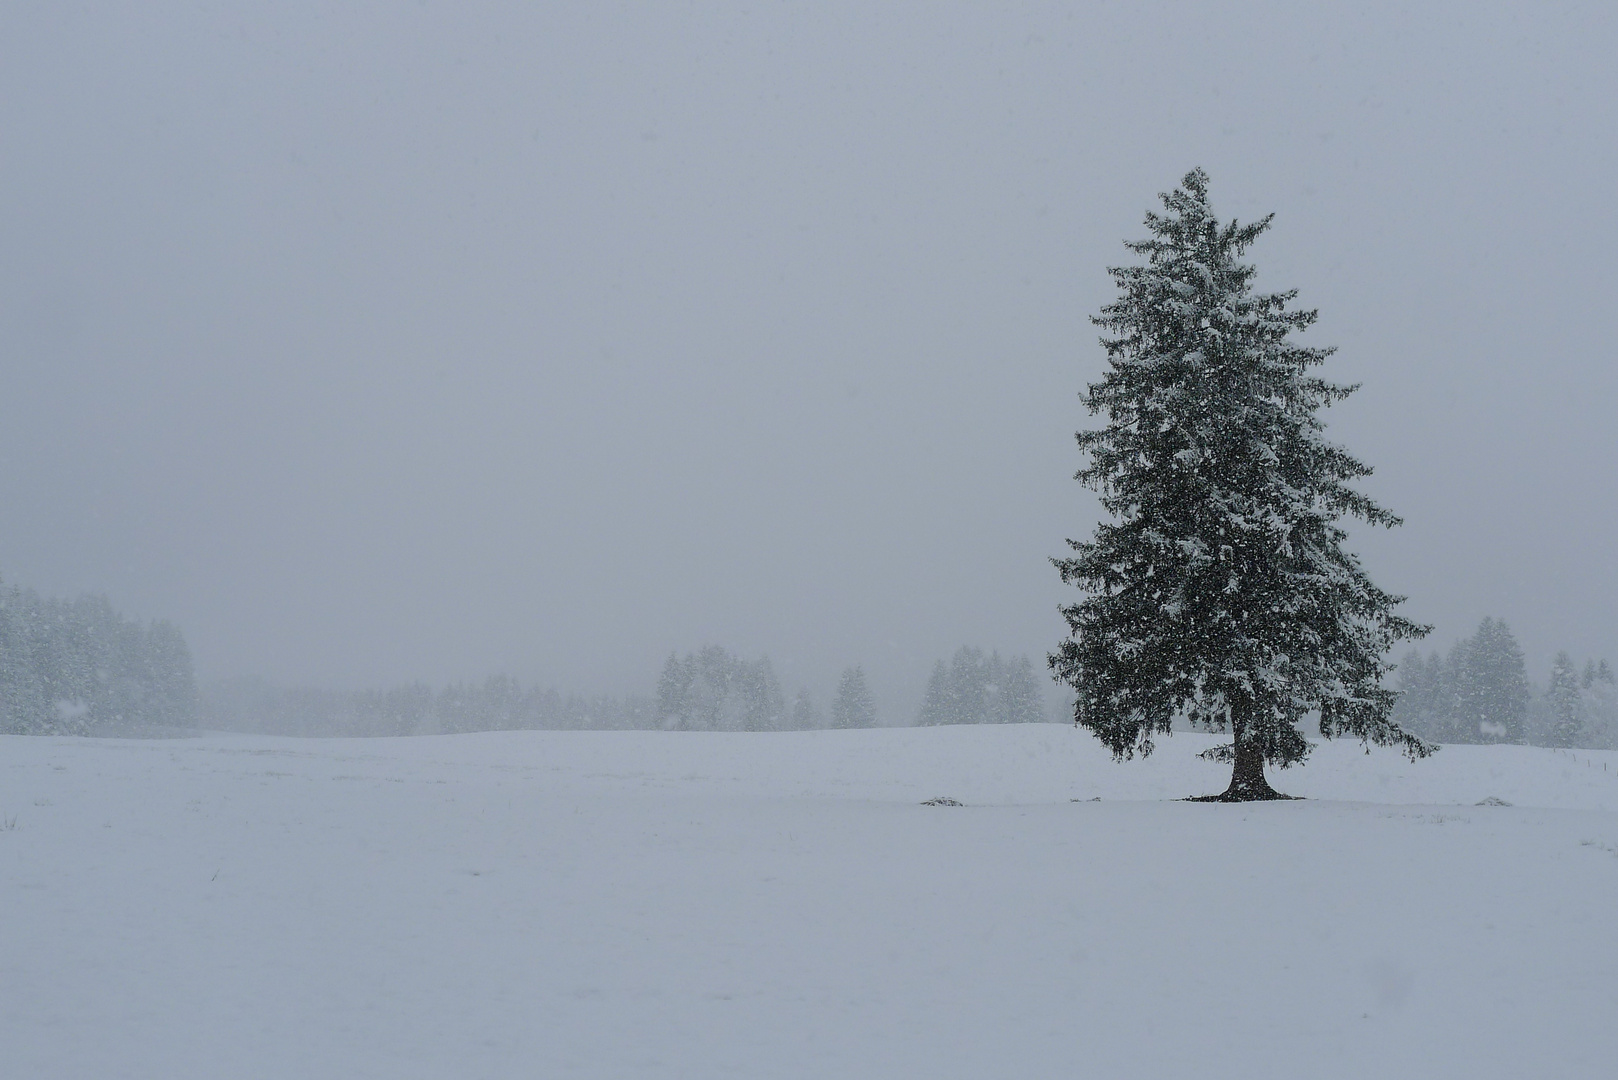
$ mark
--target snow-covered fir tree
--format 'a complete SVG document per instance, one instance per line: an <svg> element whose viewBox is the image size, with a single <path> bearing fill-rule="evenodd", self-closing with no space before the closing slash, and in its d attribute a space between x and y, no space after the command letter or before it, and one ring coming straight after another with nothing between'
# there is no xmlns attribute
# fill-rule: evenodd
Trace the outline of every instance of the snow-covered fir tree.
<svg viewBox="0 0 1618 1080"><path fill-rule="evenodd" d="M855 666L843 670L831 711L831 727L836 728L867 728L877 726L874 699L869 689L862 666Z"/></svg>
<svg viewBox="0 0 1618 1080"><path fill-rule="evenodd" d="M1583 712L1587 745L1618 749L1618 682L1608 661L1604 659L1597 664L1586 663L1586 678L1582 680Z"/></svg>
<svg viewBox="0 0 1618 1080"><path fill-rule="evenodd" d="M790 718L790 728L797 730L809 730L823 727L821 713L807 689L799 689L791 709Z"/></svg>
<svg viewBox="0 0 1618 1080"><path fill-rule="evenodd" d="M1584 702L1578 674L1573 659L1565 650L1558 653L1553 663L1546 696L1551 707L1551 725L1547 735L1547 745L1561 747L1579 746L1584 724Z"/></svg>
<svg viewBox="0 0 1618 1080"><path fill-rule="evenodd" d="M43 681L34 654L34 646L37 635L33 617L37 604L26 604L24 595L19 590L0 588L0 732L16 734L34 734L52 732L56 718L52 704L45 696Z"/></svg>
<svg viewBox="0 0 1618 1080"><path fill-rule="evenodd" d="M989 716L990 722L1007 723L1043 723L1047 720L1041 687L1032 662L1025 656L1017 656L1003 663L996 672L991 665L992 707ZM1000 660L997 653L991 657L991 662Z"/></svg>
<svg viewBox="0 0 1618 1080"><path fill-rule="evenodd" d="M1444 659L1435 651L1429 659L1416 649L1412 649L1399 663L1396 668L1400 694L1392 714L1394 721L1404 730L1425 739L1440 741L1441 719L1451 711L1445 703L1449 690Z"/></svg>
<svg viewBox="0 0 1618 1080"><path fill-rule="evenodd" d="M197 722L197 693L190 654L182 635L172 624L160 621L144 624L122 617L103 596L83 596L70 600L42 598L30 590L0 586L0 732L28 734L109 734L136 729L193 727Z"/></svg>
<svg viewBox="0 0 1618 1080"><path fill-rule="evenodd" d="M1456 651L1456 671L1455 710L1449 735L1457 741L1519 744L1524 742L1530 692L1523 652L1505 620L1485 617L1472 637L1459 645Z"/></svg>
<svg viewBox="0 0 1618 1080"><path fill-rule="evenodd" d="M1400 699L1393 717L1404 729L1437 742L1480 743L1529 741L1529 713L1532 696L1521 649L1505 621L1485 616L1472 636L1459 639L1444 657L1435 652L1425 661L1414 651L1399 664ZM1553 745L1551 731L1556 724L1547 718L1536 723L1533 738Z"/></svg>
<svg viewBox="0 0 1618 1080"><path fill-rule="evenodd" d="M657 710L663 727L681 730L773 730L784 725L786 712L783 694L767 655L751 662L731 655L721 646L709 645L683 659L671 653L658 681Z"/></svg>
<svg viewBox="0 0 1618 1080"><path fill-rule="evenodd" d="M1382 684L1389 647L1427 631L1394 613L1402 599L1375 586L1345 544L1344 517L1391 528L1399 519L1347 484L1371 470L1325 436L1319 410L1353 391L1310 374L1333 350L1299 346L1290 339L1316 321L1316 311L1289 310L1295 291L1257 295L1244 253L1271 221L1220 223L1208 202L1208 176L1195 169L1163 201L1166 213L1147 213L1148 239L1127 244L1145 263L1110 270L1120 293L1093 321L1103 329L1108 368L1082 399L1105 424L1076 436L1088 459L1076 478L1098 492L1109 516L1090 540L1068 542L1076 554L1055 561L1064 582L1080 587L1084 598L1062 609L1071 633L1048 659L1054 675L1076 691L1075 718L1121 758L1149 753L1178 713L1207 728L1231 732L1232 781L1221 800L1276 798L1263 767L1301 762L1310 748L1298 725L1315 712L1321 734L1401 747L1414 758L1433 749L1389 717L1397 694Z"/></svg>
<svg viewBox="0 0 1618 1080"><path fill-rule="evenodd" d="M1618 749L1618 686L1614 682L1610 665L1590 659L1580 669L1569 661L1577 696L1577 729L1574 738L1568 745L1586 748ZM1566 686L1558 691L1554 662L1552 680L1530 705L1529 740L1556 745L1563 716L1572 704Z"/></svg>
<svg viewBox="0 0 1618 1080"><path fill-rule="evenodd" d="M947 664L944 660L937 660L928 682L918 719L919 726L982 723L984 712L986 675L983 671L984 657L980 649L962 646Z"/></svg>

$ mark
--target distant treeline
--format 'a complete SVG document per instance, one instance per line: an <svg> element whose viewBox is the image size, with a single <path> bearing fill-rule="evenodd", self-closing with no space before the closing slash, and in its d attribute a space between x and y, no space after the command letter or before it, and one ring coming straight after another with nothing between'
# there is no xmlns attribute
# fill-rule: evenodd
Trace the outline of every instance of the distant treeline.
<svg viewBox="0 0 1618 1080"><path fill-rule="evenodd" d="M388 690L354 691L280 688L255 677L208 684L202 691L203 725L213 729L284 735L387 736L518 729L586 730L774 731L878 726L879 720L863 666L850 666L840 676L829 710L823 710L807 690L799 690L789 704L769 657L748 660L713 644L685 656L671 655L663 666L655 696L585 697L521 684L507 676L437 689L417 683ZM1046 719L1033 667L1025 657L1008 660L964 647L949 664L938 662L919 724L1036 722Z"/></svg>
<svg viewBox="0 0 1618 1080"><path fill-rule="evenodd" d="M478 684L460 683L437 689L418 683L386 690L356 691L277 687L259 678L239 678L204 685L201 708L204 726L218 730L297 736L393 736L521 729L579 730L645 729L658 727L653 701L643 697L585 697L522 685L507 676L494 676Z"/></svg>
<svg viewBox="0 0 1618 1080"><path fill-rule="evenodd" d="M1521 743L1550 746L1618 749L1618 686L1607 660L1588 660L1580 667L1567 652L1557 654L1548 686L1536 687L1528 679L1522 651L1504 620L1485 618L1474 635L1457 642L1448 654L1411 652L1400 664L1396 678L1401 694L1393 716L1405 729L1433 741L1457 743Z"/></svg>
<svg viewBox="0 0 1618 1080"><path fill-rule="evenodd" d="M70 600L42 598L30 590L0 586L0 732L16 734L74 734L111 735L194 728L197 722L197 693L190 652L179 630L163 620L144 624L119 615L104 596L84 596Z"/></svg>
<svg viewBox="0 0 1618 1080"><path fill-rule="evenodd" d="M845 668L826 712L801 688L789 704L768 656L747 660L715 645L666 660L654 696L584 696L524 685L506 675L437 689L418 683L386 690L352 691L277 687L256 677L223 681L197 689L189 649L179 630L166 621L143 623L122 617L102 595L44 599L32 591L0 585L0 733L111 735L206 728L270 734L325 736L388 736L519 729L761 731L872 727L880 723L863 666ZM1606 659L1576 663L1567 652L1557 654L1547 686L1535 687L1528 678L1522 651L1504 620L1489 618L1445 654L1412 651L1400 662L1393 683L1401 692L1394 717L1406 730L1440 743L1506 743L1618 749L1618 680ZM1046 722L1043 683L1029 660L962 646L949 661L936 662L915 724L924 725Z"/></svg>
<svg viewBox="0 0 1618 1080"><path fill-rule="evenodd" d="M656 711L659 727L675 730L783 730L791 725L780 684L767 655L751 662L734 656L721 647L712 644L682 659L671 653L658 680Z"/></svg>
<svg viewBox="0 0 1618 1080"><path fill-rule="evenodd" d="M1046 721L1042 685L1030 661L1025 656L1003 660L997 651L986 657L980 648L962 647L947 665L941 660L937 662L930 678L917 723L921 725L1008 723L1037 723Z"/></svg>

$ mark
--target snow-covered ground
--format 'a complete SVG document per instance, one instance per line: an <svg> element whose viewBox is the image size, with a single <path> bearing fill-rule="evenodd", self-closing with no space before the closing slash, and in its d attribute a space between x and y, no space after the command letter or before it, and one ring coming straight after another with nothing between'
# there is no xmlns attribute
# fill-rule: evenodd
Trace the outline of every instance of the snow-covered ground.
<svg viewBox="0 0 1618 1080"><path fill-rule="evenodd" d="M217 736L167 742L0 737L0 1077L180 1078L785 1077L1043 1078L1048 1077L1602 1077L1618 1075L1618 754L1509 747L1450 747L1421 764L1351 745L1323 745L1309 765L1271 777L1307 802L1226 807L1173 800L1223 788L1228 770L1192 757L1209 739L1178 734L1148 761L1114 765L1090 736L1062 726L746 734L547 732L332 741ZM939 795L966 806L921 806Z"/></svg>

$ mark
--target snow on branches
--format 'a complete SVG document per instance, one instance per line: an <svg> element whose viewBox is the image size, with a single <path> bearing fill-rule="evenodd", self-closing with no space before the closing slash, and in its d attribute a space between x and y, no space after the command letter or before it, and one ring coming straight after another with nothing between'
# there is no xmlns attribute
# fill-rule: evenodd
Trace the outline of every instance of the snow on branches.
<svg viewBox="0 0 1618 1080"><path fill-rule="evenodd" d="M1055 676L1078 691L1074 717L1122 758L1149 751L1177 714L1215 730L1232 730L1237 787L1264 792L1263 764L1295 764L1309 752L1298 725L1313 712L1325 737L1348 735L1424 757L1432 749L1388 719L1396 694L1381 685L1391 644L1427 631L1393 612L1402 600L1375 587L1345 543L1344 517L1392 528L1400 519L1348 485L1372 470L1325 436L1320 410L1354 391L1312 373L1334 350L1301 346L1292 339L1316 322L1317 312L1290 308L1297 292L1254 293L1255 268L1241 257L1272 220L1220 223L1208 203L1206 174L1195 169L1163 200L1165 213L1147 213L1148 239L1126 244L1144 262L1110 270L1120 294L1092 320L1103 330L1107 369L1081 398L1102 425L1076 435L1087 462L1075 478L1097 492L1109 517L1089 540L1069 541L1075 555L1055 561L1063 580L1086 595L1063 609L1071 634L1048 659Z"/></svg>

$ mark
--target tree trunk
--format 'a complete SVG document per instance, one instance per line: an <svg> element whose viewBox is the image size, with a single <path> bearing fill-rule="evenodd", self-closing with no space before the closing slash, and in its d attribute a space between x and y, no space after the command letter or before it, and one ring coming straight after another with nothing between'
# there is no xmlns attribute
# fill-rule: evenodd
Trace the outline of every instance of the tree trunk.
<svg viewBox="0 0 1618 1080"><path fill-rule="evenodd" d="M1265 759L1261 743L1250 735L1251 729L1246 721L1238 720L1233 723L1233 741L1234 759L1232 780L1226 791L1219 795L1198 797L1194 801L1238 802L1253 801L1282 800L1293 798L1275 791L1268 783L1264 774Z"/></svg>

